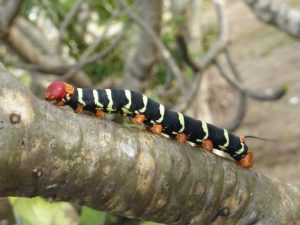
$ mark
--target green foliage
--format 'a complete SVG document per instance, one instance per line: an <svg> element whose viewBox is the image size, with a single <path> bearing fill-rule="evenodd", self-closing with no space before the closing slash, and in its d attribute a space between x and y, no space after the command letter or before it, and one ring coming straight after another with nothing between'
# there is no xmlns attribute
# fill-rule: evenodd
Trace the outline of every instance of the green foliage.
<svg viewBox="0 0 300 225"><path fill-rule="evenodd" d="M94 210L88 207L84 206L81 209L80 224L85 225L104 225L106 220L106 213Z"/></svg>
<svg viewBox="0 0 300 225"><path fill-rule="evenodd" d="M158 223L147 221L148 222L144 222L139 225L163 225L165 224Z"/></svg>
<svg viewBox="0 0 300 225"><path fill-rule="evenodd" d="M285 91L289 91L288 90L290 86L289 82L285 82L281 85L281 89Z"/></svg>
<svg viewBox="0 0 300 225"><path fill-rule="evenodd" d="M84 68L85 72L90 75L91 79L96 82L98 82L105 78L110 77L116 77L120 76L123 72L124 61L122 57L122 53L125 48L124 45L120 44L119 47L112 52L110 54L107 58L99 63L91 64ZM103 43L99 45L98 50L99 51L104 48L110 45L110 40L105 40L107 41L103 41Z"/></svg>
<svg viewBox="0 0 300 225"><path fill-rule="evenodd" d="M79 218L74 208L70 203L62 202L55 203L51 203L39 197L31 198L33 199L25 198L20 198L10 197L9 200L12 205L16 220L18 224L29 225L74 225L79 224Z"/></svg>
<svg viewBox="0 0 300 225"><path fill-rule="evenodd" d="M166 67L167 66L163 65L160 64L157 69L155 74L154 85L159 85L164 83L166 79L166 76L168 72Z"/></svg>
<svg viewBox="0 0 300 225"><path fill-rule="evenodd" d="M206 26L204 26L202 32L203 32L202 37L202 42L203 50L205 53L216 40L218 31L218 30L217 26L214 24L209 24Z"/></svg>
<svg viewBox="0 0 300 225"><path fill-rule="evenodd" d="M88 0L88 2L92 9L94 9L100 15L102 23L104 23L108 20L109 20L112 15L111 14L112 10L116 8L116 5L114 0L96 1L92 0Z"/></svg>
<svg viewBox="0 0 300 225"><path fill-rule="evenodd" d="M104 212L98 211L82 205L79 216L74 207L70 203L62 202L50 202L40 197L30 198L13 197L9 197L9 201L12 206L15 217L17 224L28 225L74 225L78 224L83 225L104 225L109 222L113 223L117 221L117 217L113 215L108 214ZM146 221L139 225L162 225L162 224Z"/></svg>

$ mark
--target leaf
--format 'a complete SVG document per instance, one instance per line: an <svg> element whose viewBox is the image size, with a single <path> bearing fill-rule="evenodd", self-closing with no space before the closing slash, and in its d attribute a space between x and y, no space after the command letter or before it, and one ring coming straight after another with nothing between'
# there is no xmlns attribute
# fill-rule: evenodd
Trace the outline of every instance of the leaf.
<svg viewBox="0 0 300 225"><path fill-rule="evenodd" d="M165 224L152 222L151 221L147 221L140 224L141 225L163 225Z"/></svg>
<svg viewBox="0 0 300 225"><path fill-rule="evenodd" d="M80 224L85 225L100 225L104 224L106 217L106 213L99 211L97 211L88 207L84 206L82 208L81 206Z"/></svg>
<svg viewBox="0 0 300 225"><path fill-rule="evenodd" d="M31 199L29 198L22 198L10 197L9 200L12 205L15 216L18 224L29 225L74 225L79 224L79 218L74 208L70 203L62 202L49 202L43 198L37 197Z"/></svg>

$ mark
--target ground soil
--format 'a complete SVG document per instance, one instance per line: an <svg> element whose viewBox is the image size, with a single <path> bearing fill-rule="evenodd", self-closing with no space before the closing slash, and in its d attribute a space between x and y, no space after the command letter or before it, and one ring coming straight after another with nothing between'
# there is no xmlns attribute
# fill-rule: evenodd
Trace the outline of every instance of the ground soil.
<svg viewBox="0 0 300 225"><path fill-rule="evenodd" d="M286 82L288 89L287 93L281 100L270 102L260 102L249 99L247 114L240 127L235 133L240 134L252 134L257 136L281 139L287 141L279 142L264 142L256 140L248 141L248 144L255 153L255 161L254 170L290 183L300 186L300 40L293 39L286 34L268 25L261 23L244 3L243 1L236 1L232 0L226 5L229 18L231 47L238 68L242 76L244 81L248 87L258 91L263 91L273 87L277 87Z"/></svg>

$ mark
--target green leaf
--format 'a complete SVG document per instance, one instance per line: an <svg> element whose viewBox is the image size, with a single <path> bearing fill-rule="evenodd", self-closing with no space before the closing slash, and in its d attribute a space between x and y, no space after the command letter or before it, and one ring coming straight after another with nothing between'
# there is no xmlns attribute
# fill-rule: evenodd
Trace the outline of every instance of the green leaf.
<svg viewBox="0 0 300 225"><path fill-rule="evenodd" d="M106 213L98 211L95 210L85 206L84 206L82 207L81 208L80 224L83 225L102 225L105 223L106 217Z"/></svg>
<svg viewBox="0 0 300 225"><path fill-rule="evenodd" d="M69 203L63 202L49 202L46 200L39 197L31 198L33 199L27 198L20 198L10 197L9 200L12 205L16 220L18 221L18 224L29 225L74 225L79 224L79 218L76 211L73 206Z"/></svg>
<svg viewBox="0 0 300 225"><path fill-rule="evenodd" d="M140 224L141 225L163 225L165 224L152 222L151 221L147 221Z"/></svg>

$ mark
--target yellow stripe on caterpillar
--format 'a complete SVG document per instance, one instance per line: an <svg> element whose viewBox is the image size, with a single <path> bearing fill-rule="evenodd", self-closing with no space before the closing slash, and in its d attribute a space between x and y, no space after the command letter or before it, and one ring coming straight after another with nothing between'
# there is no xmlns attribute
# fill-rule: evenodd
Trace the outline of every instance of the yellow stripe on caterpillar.
<svg viewBox="0 0 300 225"><path fill-rule="evenodd" d="M224 136L226 140L226 143L223 145L219 145L220 148L224 150L228 150L227 149L229 145L229 137L228 132L225 128L224 130Z"/></svg>
<svg viewBox="0 0 300 225"><path fill-rule="evenodd" d="M112 112L116 110L113 109L113 103L111 89L105 89L105 91L107 95L108 101L109 101L106 109L108 112Z"/></svg>
<svg viewBox="0 0 300 225"><path fill-rule="evenodd" d="M182 114L178 112L178 118L181 125L181 129L177 132L179 133L183 132L185 128L185 123L183 114Z"/></svg>
<svg viewBox="0 0 300 225"><path fill-rule="evenodd" d="M131 113L130 108L132 103L131 96L131 91L127 90L125 90L125 95L128 101L128 102L122 109L122 110L125 116L127 114L132 114L132 111Z"/></svg>
<svg viewBox="0 0 300 225"><path fill-rule="evenodd" d="M201 139L196 139L197 142L202 142L208 138L209 134L207 123L203 121L201 121L202 127L202 129L205 134L205 136Z"/></svg>
<svg viewBox="0 0 300 225"><path fill-rule="evenodd" d="M99 102L99 98L98 91L97 90L93 90L93 94L94 102L96 106L102 109L103 107L103 105Z"/></svg>
<svg viewBox="0 0 300 225"><path fill-rule="evenodd" d="M161 116L160 119L156 120L157 123L161 123L163 121L165 110L165 108L161 103L159 107L160 115Z"/></svg>
<svg viewBox="0 0 300 225"><path fill-rule="evenodd" d="M77 88L78 94L78 102L84 106L86 106L86 104L83 100L83 90L81 88Z"/></svg>
<svg viewBox="0 0 300 225"><path fill-rule="evenodd" d="M148 97L144 95L142 95L143 103L144 104L142 109L139 110L139 112L144 113L146 110L148 101Z"/></svg>

